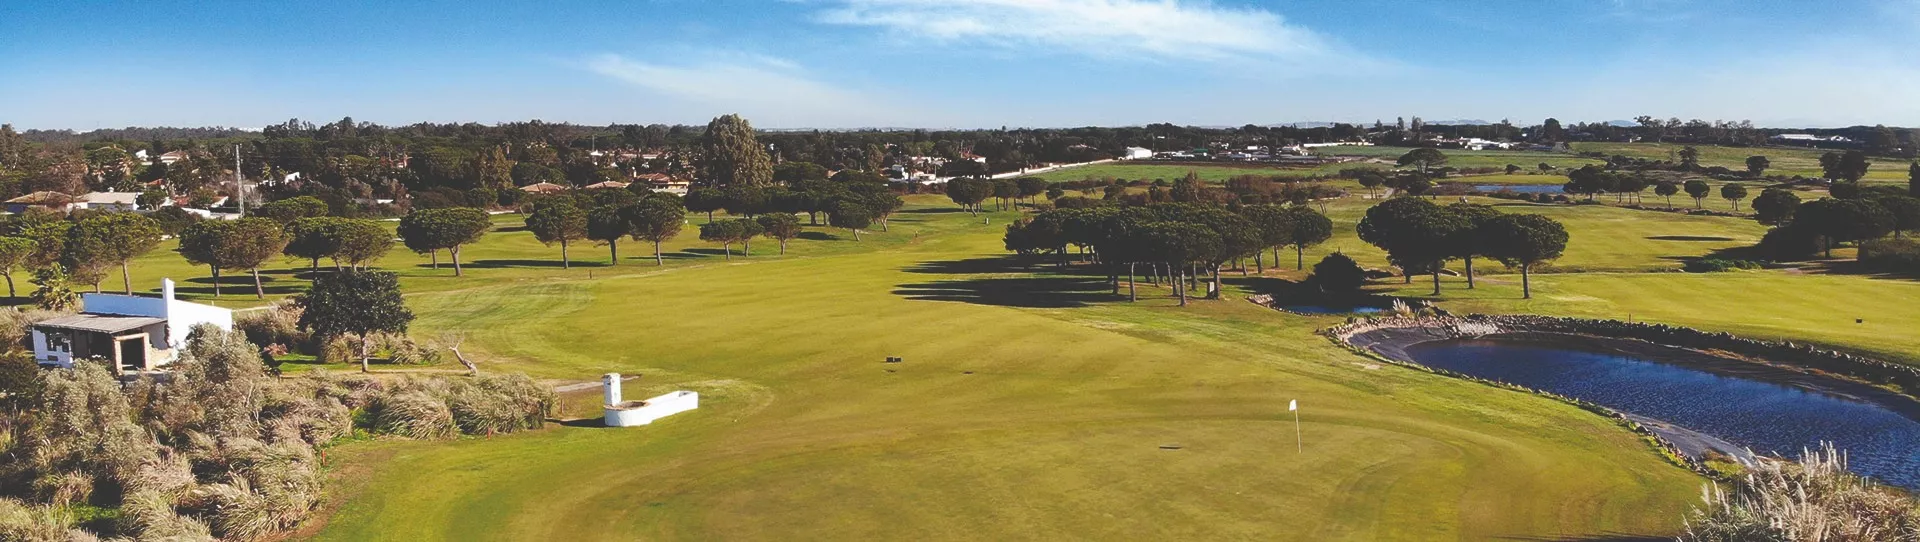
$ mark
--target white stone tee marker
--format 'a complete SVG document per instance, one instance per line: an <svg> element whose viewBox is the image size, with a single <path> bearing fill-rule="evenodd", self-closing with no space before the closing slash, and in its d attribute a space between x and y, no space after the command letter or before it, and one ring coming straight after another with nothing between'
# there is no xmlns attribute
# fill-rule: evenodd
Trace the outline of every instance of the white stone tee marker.
<svg viewBox="0 0 1920 542"><path fill-rule="evenodd" d="M623 401L621 386L621 375L617 373L609 373L603 376L604 398L604 424L609 427L626 427L646 425L660 418L698 408L698 396L696 392L682 390L672 392L642 401Z"/></svg>

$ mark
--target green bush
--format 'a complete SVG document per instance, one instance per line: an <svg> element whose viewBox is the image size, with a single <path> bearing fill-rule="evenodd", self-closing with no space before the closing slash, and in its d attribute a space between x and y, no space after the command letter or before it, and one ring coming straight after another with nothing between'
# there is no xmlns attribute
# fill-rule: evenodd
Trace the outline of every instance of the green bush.
<svg viewBox="0 0 1920 542"><path fill-rule="evenodd" d="M1688 272L1700 273L1713 272L1721 272L1746 269L1758 269L1762 267L1760 263L1748 260L1732 259L1709 258L1689 261L1683 265L1683 269Z"/></svg>
<svg viewBox="0 0 1920 542"><path fill-rule="evenodd" d="M1821 253L1822 248L1818 234L1805 227L1791 225L1772 229L1767 232L1755 248L1762 257L1775 261L1805 261L1815 257Z"/></svg>
<svg viewBox="0 0 1920 542"><path fill-rule="evenodd" d="M1360 289L1366 281L1365 271L1351 258L1339 252L1335 252L1326 256L1313 267L1313 271L1307 281L1330 293L1349 293Z"/></svg>
<svg viewBox="0 0 1920 542"><path fill-rule="evenodd" d="M1862 242L1859 246L1858 259L1862 264L1879 271L1898 273L1920 273L1920 240L1904 238L1879 239Z"/></svg>

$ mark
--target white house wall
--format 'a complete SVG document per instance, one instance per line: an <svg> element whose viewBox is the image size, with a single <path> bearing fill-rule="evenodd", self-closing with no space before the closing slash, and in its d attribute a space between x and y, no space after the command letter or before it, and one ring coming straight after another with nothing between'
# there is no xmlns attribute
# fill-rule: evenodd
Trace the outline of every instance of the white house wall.
<svg viewBox="0 0 1920 542"><path fill-rule="evenodd" d="M110 294L89 294L82 294L83 308L85 313L162 318L167 318L168 308L167 303L164 299Z"/></svg>
<svg viewBox="0 0 1920 542"><path fill-rule="evenodd" d="M184 347L188 335L194 326L203 323L208 323L224 330L233 330L233 313L230 309L175 300L166 302L167 307L168 331L167 342L174 348Z"/></svg>

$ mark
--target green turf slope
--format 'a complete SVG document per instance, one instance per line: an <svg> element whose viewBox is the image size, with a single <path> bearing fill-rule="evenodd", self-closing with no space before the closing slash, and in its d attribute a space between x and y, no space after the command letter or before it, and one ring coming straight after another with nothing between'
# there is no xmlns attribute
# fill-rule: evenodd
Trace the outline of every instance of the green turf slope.
<svg viewBox="0 0 1920 542"><path fill-rule="evenodd" d="M1557 539L1617 533L1671 534L1701 480L1661 459L1635 436L1599 417L1549 400L1390 366L1375 366L1309 333L1335 320L1288 316L1238 300L1201 302L1182 310L1158 295L1133 305L1106 301L1091 281L1031 277L1000 264L999 230L961 213L911 215L869 246L846 241L816 256L685 263L662 270L627 268L624 274L476 277L458 287L429 285L411 297L421 333L462 333L486 369L588 381L607 371L645 375L626 390L630 398L681 388L703 393L703 408L639 429L563 427L513 436L442 443L387 441L349 444L332 450L341 506L317 537L326 540L931 539L1137 538L1315 540ZM1305 451L1297 453L1287 400L1303 404Z"/></svg>

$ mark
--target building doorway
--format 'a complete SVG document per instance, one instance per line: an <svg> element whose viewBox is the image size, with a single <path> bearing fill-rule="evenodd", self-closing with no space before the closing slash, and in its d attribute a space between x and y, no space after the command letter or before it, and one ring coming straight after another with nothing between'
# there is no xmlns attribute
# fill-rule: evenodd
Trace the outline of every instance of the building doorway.
<svg viewBox="0 0 1920 542"><path fill-rule="evenodd" d="M145 345L147 339L146 335L132 338L118 339L120 366L121 372L139 372L147 369L147 352Z"/></svg>

